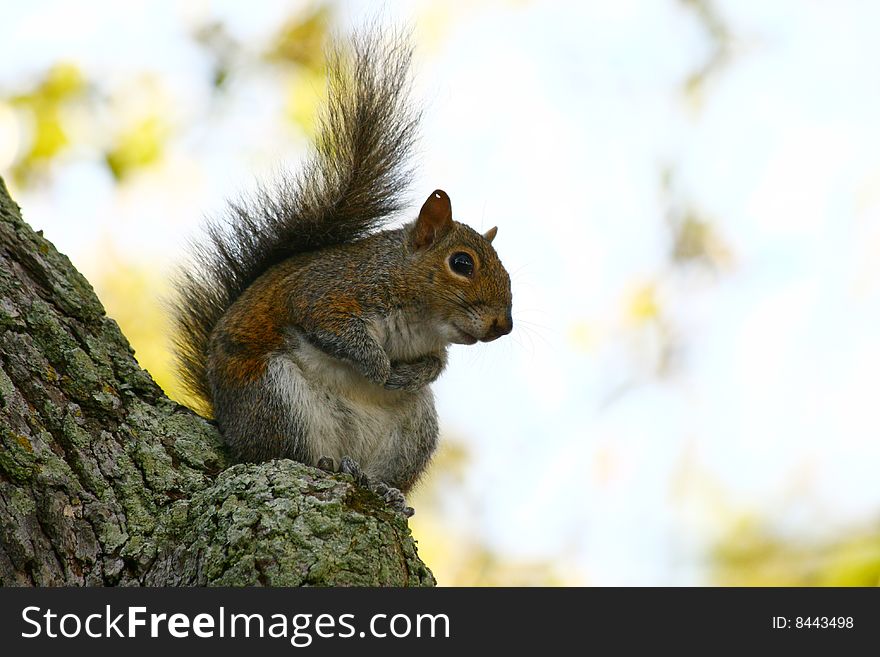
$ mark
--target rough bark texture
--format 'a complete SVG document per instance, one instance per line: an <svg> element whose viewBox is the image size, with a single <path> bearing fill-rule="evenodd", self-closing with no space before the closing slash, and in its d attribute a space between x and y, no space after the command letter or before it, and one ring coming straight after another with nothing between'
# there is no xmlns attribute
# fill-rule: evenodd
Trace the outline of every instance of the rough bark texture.
<svg viewBox="0 0 880 657"><path fill-rule="evenodd" d="M433 585L431 572L420 560L404 517L387 509L377 496L356 486L344 475L333 476L288 460L231 465L213 425L167 398L138 363L116 323L107 316L89 284L53 246L24 223L0 178L0 585Z"/></svg>

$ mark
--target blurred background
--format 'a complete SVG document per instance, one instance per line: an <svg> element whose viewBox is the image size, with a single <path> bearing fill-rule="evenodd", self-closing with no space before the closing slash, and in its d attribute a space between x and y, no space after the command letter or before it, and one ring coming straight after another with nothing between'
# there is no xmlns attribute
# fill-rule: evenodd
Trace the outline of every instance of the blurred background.
<svg viewBox="0 0 880 657"><path fill-rule="evenodd" d="M880 581L880 83L879 4L863 1L752 0L303 2L35 0L3 4L0 32L0 172L32 227L39 229L86 275L154 378L172 397L187 403L171 367L166 319L159 299L204 218L222 211L224 200L297 163L307 147L323 85L322 50L330 33L348 30L375 15L412 24L417 45L416 94L427 106L412 211L437 186L451 193L456 218L482 230L499 225L496 247L513 278L515 331L494 344L453 348L450 366L435 387L444 445L415 497L412 525L423 557L443 585L741 585L877 585Z"/></svg>

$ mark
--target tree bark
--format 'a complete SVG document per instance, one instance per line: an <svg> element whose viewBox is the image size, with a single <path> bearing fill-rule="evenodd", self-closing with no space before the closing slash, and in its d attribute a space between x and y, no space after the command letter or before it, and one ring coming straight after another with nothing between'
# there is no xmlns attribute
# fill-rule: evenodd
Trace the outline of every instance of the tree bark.
<svg viewBox="0 0 880 657"><path fill-rule="evenodd" d="M434 585L432 573L419 558L405 519L344 475L331 475L286 459L254 464L231 464L213 424L168 399L133 357L133 351L113 320L108 318L88 282L53 245L25 224L0 178L0 585Z"/></svg>

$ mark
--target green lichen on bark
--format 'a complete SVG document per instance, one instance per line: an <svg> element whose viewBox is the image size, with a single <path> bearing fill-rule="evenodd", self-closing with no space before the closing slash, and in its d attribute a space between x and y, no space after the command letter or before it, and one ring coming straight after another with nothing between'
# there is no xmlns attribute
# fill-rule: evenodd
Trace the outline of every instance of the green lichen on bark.
<svg viewBox="0 0 880 657"><path fill-rule="evenodd" d="M212 485L187 500L179 500L159 531L165 546L184 545L188 547L167 549L158 555L150 575L179 584L239 586L254 582L272 586L331 585L425 585L433 582L430 572L418 559L412 541L400 540L409 534L404 517L387 509L378 497L371 495L375 504L369 510L349 505L356 487L344 477L330 478L323 473L285 459L262 464L240 464L223 471Z"/></svg>
<svg viewBox="0 0 880 657"><path fill-rule="evenodd" d="M26 226L0 178L0 585L434 585L430 570L420 561L405 519L343 475L333 476L288 460L231 465L215 427L201 417L167 399L148 374L138 366L131 349L115 322L108 318L88 282L46 239Z"/></svg>

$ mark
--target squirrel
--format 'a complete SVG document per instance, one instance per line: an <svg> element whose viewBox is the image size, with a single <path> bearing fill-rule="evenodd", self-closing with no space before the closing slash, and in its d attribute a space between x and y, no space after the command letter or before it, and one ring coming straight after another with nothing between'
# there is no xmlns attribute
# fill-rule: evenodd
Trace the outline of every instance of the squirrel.
<svg viewBox="0 0 880 657"><path fill-rule="evenodd" d="M226 445L237 460L255 462L284 457L326 470L346 472L381 495L391 507L411 516L404 497L427 467L437 444L438 421L430 386L446 366L448 345L491 341L512 331L510 278L492 245L497 227L482 234L452 219L450 197L439 189L430 194L414 220L396 229L382 228L406 206L402 197L412 177L411 158L420 115L409 103L412 48L405 36L373 30L355 34L348 44L337 44L327 57L328 97L319 117L313 147L302 168L273 187L261 186L253 198L231 202L225 220L208 222L205 241L192 245L192 261L177 273L172 311L176 355L183 382L217 423Z"/></svg>

